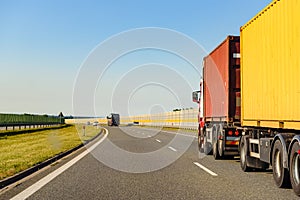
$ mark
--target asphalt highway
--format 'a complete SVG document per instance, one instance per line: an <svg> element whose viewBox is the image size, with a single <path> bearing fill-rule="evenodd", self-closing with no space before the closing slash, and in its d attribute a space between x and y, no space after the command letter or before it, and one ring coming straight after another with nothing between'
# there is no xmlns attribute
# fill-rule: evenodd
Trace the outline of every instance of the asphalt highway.
<svg viewBox="0 0 300 200"><path fill-rule="evenodd" d="M243 172L240 168L239 159L214 160L212 156L205 156L197 152L197 140L193 132L187 132L175 133L131 126L132 127L108 127L108 134L103 134L99 139L89 146L89 151L81 150L19 183L1 192L0 199L66 199L265 199L298 199L291 189L280 189L275 186L272 175L272 170L248 172Z"/></svg>

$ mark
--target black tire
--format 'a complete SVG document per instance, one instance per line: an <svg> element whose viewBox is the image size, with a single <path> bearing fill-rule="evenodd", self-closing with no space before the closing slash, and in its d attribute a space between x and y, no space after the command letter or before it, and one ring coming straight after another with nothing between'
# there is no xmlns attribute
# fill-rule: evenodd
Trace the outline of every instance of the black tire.
<svg viewBox="0 0 300 200"><path fill-rule="evenodd" d="M277 140L274 145L272 155L272 159L273 177L276 184L279 188L286 188L290 186L289 173L287 169L283 167L283 148L281 143L280 140Z"/></svg>
<svg viewBox="0 0 300 200"><path fill-rule="evenodd" d="M203 132L204 138L204 145L203 143L204 149L204 154L207 155L211 155L212 153L212 148L211 143L207 142L207 136L205 128Z"/></svg>
<svg viewBox="0 0 300 200"><path fill-rule="evenodd" d="M200 153L204 153L204 146L203 148L204 144L204 137L202 132L201 130L199 134L198 132L198 148Z"/></svg>
<svg viewBox="0 0 300 200"><path fill-rule="evenodd" d="M213 151L212 149L214 158L216 160L220 159L219 150L218 151L219 146L218 141L218 134L215 127L214 129L213 127L213 138L214 136L213 145Z"/></svg>
<svg viewBox="0 0 300 200"><path fill-rule="evenodd" d="M224 137L223 140L218 140L218 152L221 160L222 159L225 157L224 154L224 147L225 149L224 144ZM220 125L218 129L218 136L222 135L222 125Z"/></svg>
<svg viewBox="0 0 300 200"><path fill-rule="evenodd" d="M248 172L249 171L253 169L251 168L247 165L248 146L247 138L244 136L242 136L240 143L240 164L241 168L244 172Z"/></svg>
<svg viewBox="0 0 300 200"><path fill-rule="evenodd" d="M213 147L213 155L215 160L219 160L220 158L219 152L218 149L218 142L216 142L218 141L214 142Z"/></svg>
<svg viewBox="0 0 300 200"><path fill-rule="evenodd" d="M204 147L204 154L207 155L211 155L212 153L212 149L211 145L207 142L205 142Z"/></svg>
<svg viewBox="0 0 300 200"><path fill-rule="evenodd" d="M292 187L294 191L297 196L300 196L300 156L298 153L299 149L300 151L300 146L298 142L295 142L292 147L290 155L290 179Z"/></svg>

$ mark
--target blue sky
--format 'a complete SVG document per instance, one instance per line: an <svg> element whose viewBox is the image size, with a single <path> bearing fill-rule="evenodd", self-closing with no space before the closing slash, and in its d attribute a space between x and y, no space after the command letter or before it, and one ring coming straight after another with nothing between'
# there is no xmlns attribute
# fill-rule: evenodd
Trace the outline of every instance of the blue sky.
<svg viewBox="0 0 300 200"><path fill-rule="evenodd" d="M112 36L131 29L147 27L158 27L170 29L180 32L195 40L199 44L208 52L212 50L230 34L239 35L239 28L271 2L271 0L253 0L249 1L233 0L226 0L162 1L153 0L149 1L134 0L128 1L115 0L109 1L73 1L69 0L37 1L29 0L25 1L4 0L0 2L0 64L1 68L0 89L0 113L41 113L56 114L61 111L66 114L74 114L72 103L74 84L81 66L91 51L100 43ZM156 61L158 56L165 63L171 64L176 58L164 53L144 51L119 60L119 64L123 59L129 70L132 63L127 60L138 59L140 64ZM97 111L93 113L82 110L78 113L85 115L105 115L111 111L119 112L110 108L109 99L98 104L102 95L111 90L110 84L101 86L91 86L96 88L95 106ZM146 93L138 95L139 102L129 102L131 106L140 105L130 113L139 114L150 112L148 108L143 109L143 99L154 106L160 103L160 98L150 101L155 93L154 87L151 96ZM185 78L191 79L192 90L198 89L198 76L189 75L188 71ZM188 107L197 107L191 101L187 100L179 106ZM165 101L162 106L165 112L173 108L177 104L167 105ZM185 65L184 62L177 61L177 69ZM118 71L117 65L113 70ZM159 95L162 91L157 90Z"/></svg>

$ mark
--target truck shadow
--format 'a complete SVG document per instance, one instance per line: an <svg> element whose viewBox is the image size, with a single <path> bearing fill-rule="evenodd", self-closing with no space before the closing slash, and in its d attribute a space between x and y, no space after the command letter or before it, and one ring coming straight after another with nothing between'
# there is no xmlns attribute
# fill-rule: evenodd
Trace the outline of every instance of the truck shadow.
<svg viewBox="0 0 300 200"><path fill-rule="evenodd" d="M249 171L250 172L264 173L269 174L273 174L273 171L271 167L267 168L269 169L256 169L254 168ZM240 163L240 157L236 157L232 160L235 160L236 163Z"/></svg>

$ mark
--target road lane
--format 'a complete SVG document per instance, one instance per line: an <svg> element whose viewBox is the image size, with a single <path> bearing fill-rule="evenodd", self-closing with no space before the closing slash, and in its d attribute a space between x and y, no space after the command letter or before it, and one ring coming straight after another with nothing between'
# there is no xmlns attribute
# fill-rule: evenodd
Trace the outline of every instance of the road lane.
<svg viewBox="0 0 300 200"><path fill-rule="evenodd" d="M92 146L70 161L53 172L49 174L45 177L34 184L32 185L28 188L12 198L12 200L20 200L28 198L30 196L36 192L51 181L65 171L72 166L77 162L84 157L90 152L94 150L99 144L105 140L108 134L107 128L106 130L105 128L105 132L103 137L97 142Z"/></svg>
<svg viewBox="0 0 300 200"><path fill-rule="evenodd" d="M197 149L197 143L196 138L183 156L165 168L156 171L145 173L129 173L118 171L107 166L97 160L93 154L89 154L79 161L31 196L28 199L297 199L291 189L280 189L276 187L273 181L271 171L263 172L252 172L244 173L240 168L238 160L221 160L215 161L212 156L207 156L199 155ZM158 133L154 131L132 127L127 128L125 132L130 131L130 136L118 128L109 128L109 134L108 139L120 148L137 153L145 153L158 150L166 146L166 151L162 151L161 157L167 157L178 153L167 148L176 135L164 132ZM217 174L219 176L213 176L194 164L194 161L198 163ZM131 135L138 134L143 135L137 131L141 131L146 135L150 134L152 138L135 137ZM95 152L103 150L104 142L95 149ZM171 146L179 151L184 148L179 145ZM0 197L10 198L13 196L5 195ZM106 152L111 157L116 156ZM160 144L157 140L161 140Z"/></svg>

